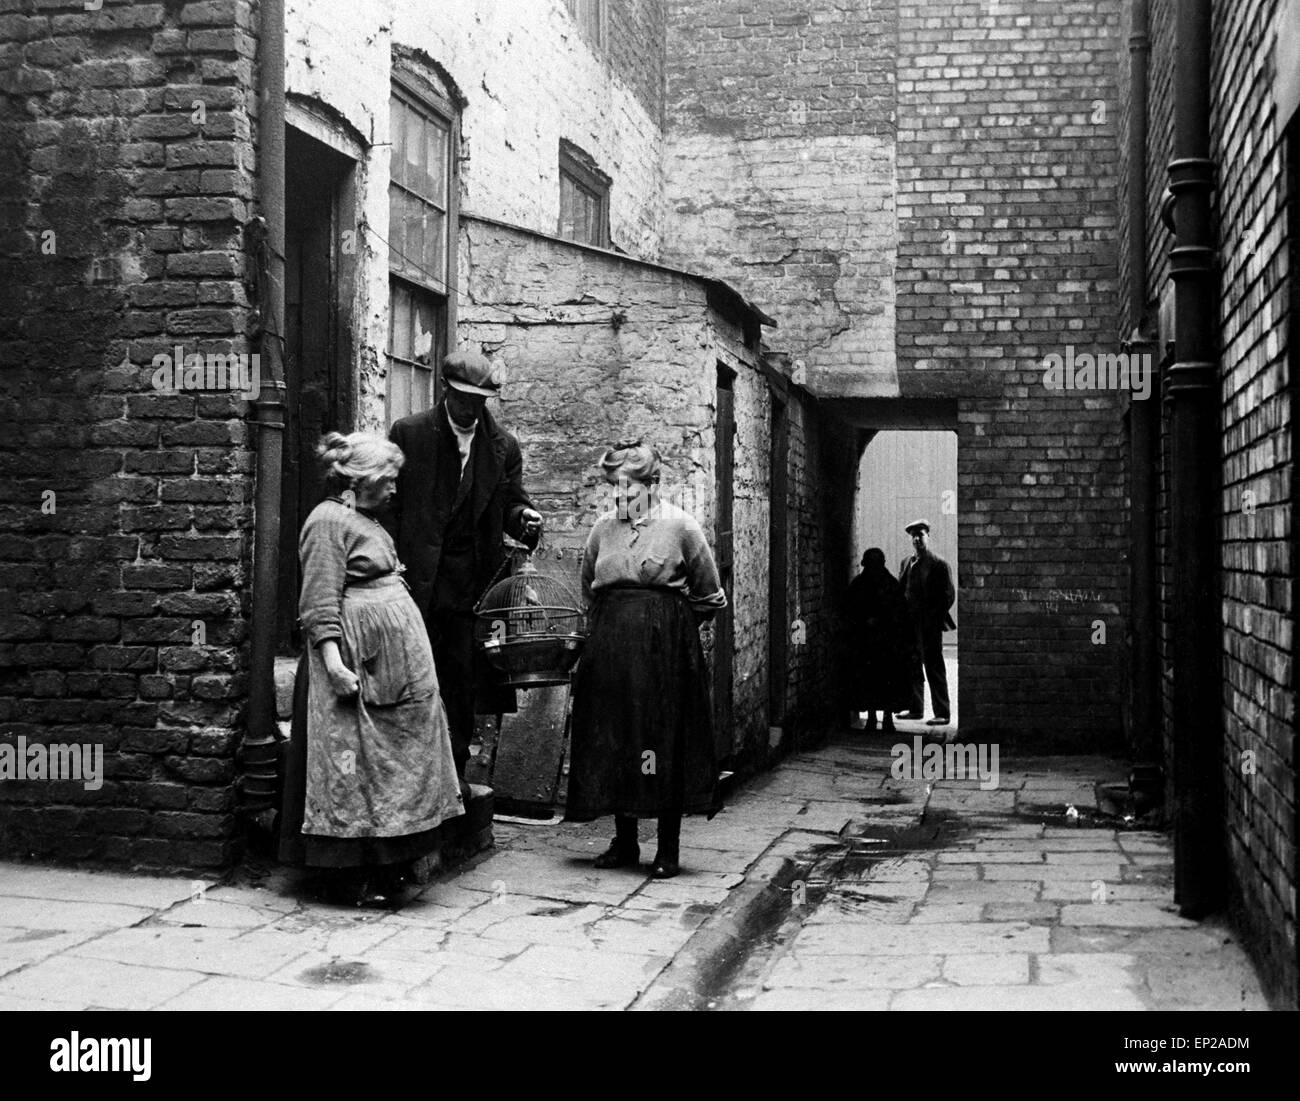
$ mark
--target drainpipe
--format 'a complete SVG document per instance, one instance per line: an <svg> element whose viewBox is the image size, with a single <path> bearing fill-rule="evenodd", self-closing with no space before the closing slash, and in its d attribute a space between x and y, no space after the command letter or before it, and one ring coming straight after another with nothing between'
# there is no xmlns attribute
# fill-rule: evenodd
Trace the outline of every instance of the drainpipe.
<svg viewBox="0 0 1300 1101"><path fill-rule="evenodd" d="M1158 506L1156 474L1159 406L1156 401L1129 400L1130 510L1130 604L1132 629L1130 659L1130 751L1134 762L1129 787L1142 806L1163 804L1158 679L1156 514ZM1149 0L1133 0L1130 39L1130 99L1128 145L1129 302L1127 311L1131 334L1125 349L1132 356L1154 355L1154 342L1149 338L1146 312L1147 290L1147 169L1149 26Z"/></svg>
<svg viewBox="0 0 1300 1101"><path fill-rule="evenodd" d="M1215 233L1210 203L1215 167L1209 155L1211 0L1181 0L1175 7L1175 113L1174 158L1168 167L1177 241L1171 253L1171 276L1175 284L1175 360L1168 373L1166 396L1170 403L1173 600L1173 740L1175 860L1175 898L1184 917L1198 918L1220 907L1223 897L1222 723L1220 662L1222 629L1217 586L1217 478L1221 443L1218 433L1219 375L1215 347L1216 296Z"/></svg>
<svg viewBox="0 0 1300 1101"><path fill-rule="evenodd" d="M256 401L250 403L250 418L256 427L257 450L249 693L246 731L242 747L244 811L253 822L269 829L276 807L278 736L274 678L280 526L281 473L286 404L282 351L283 338L285 221L284 107L285 101L284 0L260 0L258 143L258 229L262 240L257 259L260 321L261 390Z"/></svg>

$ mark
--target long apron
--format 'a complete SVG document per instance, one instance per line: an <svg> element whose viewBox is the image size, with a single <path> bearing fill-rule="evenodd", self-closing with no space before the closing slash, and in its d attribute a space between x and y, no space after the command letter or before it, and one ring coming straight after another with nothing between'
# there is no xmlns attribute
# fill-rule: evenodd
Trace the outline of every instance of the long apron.
<svg viewBox="0 0 1300 1101"><path fill-rule="evenodd" d="M341 867L412 859L437 848L436 826L464 811L447 724L428 638L419 611L400 577L392 574L345 588L341 608L340 657L361 681L358 695L343 700L332 691L318 647L308 647L300 664L294 714L294 735L287 772L282 858L311 865Z"/></svg>
<svg viewBox="0 0 1300 1101"><path fill-rule="evenodd" d="M667 588L613 587L598 591L590 619L590 631L573 683L572 743L566 814L569 821L586 821L611 813L640 817L677 813L716 813L717 775L709 684L697 623L689 602L678 590Z"/></svg>

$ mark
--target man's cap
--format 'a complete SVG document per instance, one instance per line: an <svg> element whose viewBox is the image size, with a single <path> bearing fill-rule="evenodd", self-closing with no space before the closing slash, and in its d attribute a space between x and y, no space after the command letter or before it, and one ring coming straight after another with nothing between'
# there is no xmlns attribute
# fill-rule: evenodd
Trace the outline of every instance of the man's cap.
<svg viewBox="0 0 1300 1101"><path fill-rule="evenodd" d="M925 519L917 519L905 526L904 530L909 534L913 534L916 530L921 529L928 533L930 529L929 521Z"/></svg>
<svg viewBox="0 0 1300 1101"><path fill-rule="evenodd" d="M443 379L452 387L463 392L493 397L500 391L500 382L492 363L480 353L472 351L458 351L446 357L443 364Z"/></svg>

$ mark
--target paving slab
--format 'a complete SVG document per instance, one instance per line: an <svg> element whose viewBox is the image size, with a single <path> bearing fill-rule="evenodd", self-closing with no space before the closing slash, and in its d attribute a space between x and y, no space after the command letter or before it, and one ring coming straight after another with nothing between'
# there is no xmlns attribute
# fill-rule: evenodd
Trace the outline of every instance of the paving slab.
<svg viewBox="0 0 1300 1101"><path fill-rule="evenodd" d="M0 996L70 1003L80 1008L98 1006L115 1009L144 1010L157 1008L165 1002L202 981L205 977L201 972L148 966L135 966L118 961L61 955L44 960L0 979Z"/></svg>
<svg viewBox="0 0 1300 1101"><path fill-rule="evenodd" d="M1010 954L951 954L943 960L942 979L961 986L999 986L1028 984L1030 975L1030 955L1014 953Z"/></svg>

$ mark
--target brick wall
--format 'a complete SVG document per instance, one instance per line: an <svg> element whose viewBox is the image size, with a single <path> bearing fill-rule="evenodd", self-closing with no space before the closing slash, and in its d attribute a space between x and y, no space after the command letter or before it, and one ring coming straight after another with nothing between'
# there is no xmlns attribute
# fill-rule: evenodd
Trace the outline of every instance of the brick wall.
<svg viewBox="0 0 1300 1101"><path fill-rule="evenodd" d="M1124 443L1120 417L1127 397L1113 392L1049 393L1042 385L1044 355L1115 352L1119 1L897 2L852 6L812 3L791 10L763 0L673 1L668 10L666 182L670 209L665 254L735 283L779 321L768 341L803 366L813 392L838 399L893 397L956 399L959 411L959 518L963 557L962 710L970 727L1060 748L1098 747L1118 736L1125 590ZM1106 626L1106 644L1093 644L1098 619Z"/></svg>
<svg viewBox="0 0 1300 1101"><path fill-rule="evenodd" d="M1223 438L1221 547L1223 636L1223 697L1228 848L1235 907L1258 943L1263 972L1294 1007L1300 987L1296 953L1296 853L1293 509L1295 501L1291 387L1289 383L1287 317L1294 299L1295 228L1286 217L1288 186L1283 133L1273 107L1271 73L1283 55L1270 56L1269 34L1261 34L1281 5L1264 0L1240 0L1217 7L1213 30L1212 157L1219 167L1215 202L1220 268L1221 421ZM1300 152L1294 140L1286 158Z"/></svg>
<svg viewBox="0 0 1300 1101"><path fill-rule="evenodd" d="M669 212L663 247L668 260L730 280L780 323L773 344L804 364L810 384L820 391L873 395L893 385L893 260L895 245L893 198L893 5L810 4L794 9L771 0L672 0L668 3L666 197Z"/></svg>
<svg viewBox="0 0 1300 1101"><path fill-rule="evenodd" d="M1121 415L1127 397L1114 392L1048 392L1043 385L1043 358L1049 354L1118 352L1115 334L1118 3L1068 2L1050 5L1011 2L900 3L898 79L898 367L902 393L925 393L947 373L968 372L967 395L959 402L958 505L963 615L960 650L964 728L1032 738L1035 744L1080 749L1109 744L1119 733L1126 550ZM1093 643L1096 621L1105 625L1105 644ZM981 381L991 386L983 396L972 390Z"/></svg>
<svg viewBox="0 0 1300 1101"><path fill-rule="evenodd" d="M1234 915L1249 937L1263 979L1282 1003L1295 1006L1300 985L1296 962L1294 710L1294 465L1290 424L1292 417L1286 315L1293 298L1294 227L1289 226L1284 207L1296 184L1287 182L1283 127L1272 101L1272 74L1282 55L1271 56L1280 5L1262 0L1234 0L1214 6L1211 97L1211 156L1217 164L1217 188L1213 200L1220 261L1218 314L1221 379L1222 476L1220 533L1225 811L1231 901ZM1174 240L1157 215L1173 146L1173 0L1152 0L1147 209L1148 253L1144 260L1149 299L1163 303L1161 341L1173 340L1169 254ZM1159 527L1166 767L1178 734L1172 727L1172 581L1169 530L1168 418L1164 419Z"/></svg>
<svg viewBox="0 0 1300 1101"><path fill-rule="evenodd" d="M0 386L11 425L0 442L3 503L0 546L0 742L103 746L103 787L34 780L0 783L0 852L156 866L208 867L226 862L234 851L236 716L242 696L250 515L245 402L226 392L160 394L151 386L152 357L181 345L185 354L245 352L248 315L240 225L249 213L254 15L243 0L159 4L107 1L98 12L62 0L5 0L0 13L0 204L6 229L0 251Z"/></svg>

